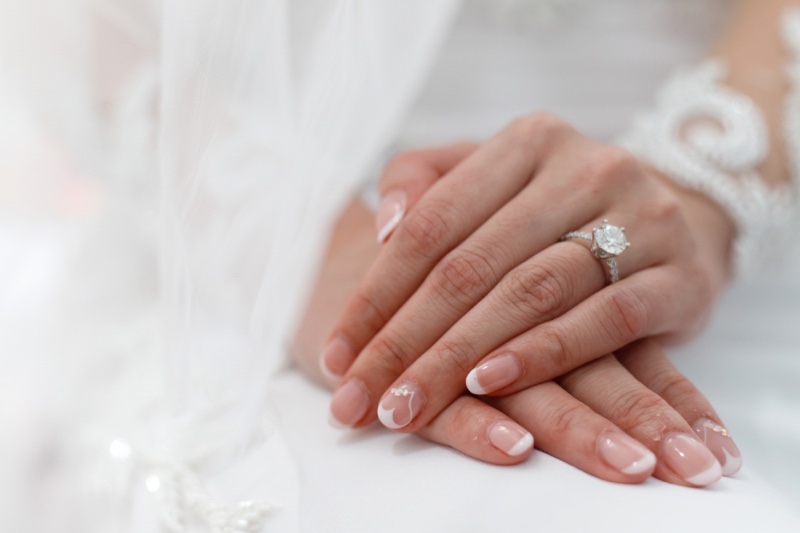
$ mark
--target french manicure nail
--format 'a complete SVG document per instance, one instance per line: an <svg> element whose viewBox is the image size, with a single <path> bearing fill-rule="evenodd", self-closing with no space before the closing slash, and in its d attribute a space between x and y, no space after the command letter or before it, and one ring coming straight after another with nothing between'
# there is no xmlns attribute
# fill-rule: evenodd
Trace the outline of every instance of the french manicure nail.
<svg viewBox="0 0 800 533"><path fill-rule="evenodd" d="M353 351L349 343L341 336L337 336L328 343L321 354L319 362L320 368L323 374L328 378L332 380L337 381L344 375L353 359Z"/></svg>
<svg viewBox="0 0 800 533"><path fill-rule="evenodd" d="M378 417L385 427L392 429L399 429L408 425L417 415L426 402L419 388L415 384L407 382L397 387L393 387L378 406Z"/></svg>
<svg viewBox="0 0 800 533"><path fill-rule="evenodd" d="M370 406L369 397L366 387L361 380L354 378L347 382L337 390L332 399L330 406L330 422L337 428L336 422L342 426L349 427L353 427L358 421L362 419L367 412Z"/></svg>
<svg viewBox="0 0 800 533"><path fill-rule="evenodd" d="M682 433L672 433L662 442L661 455L666 464L670 468L680 477L690 484L697 486L705 486L715 482L722 476L722 470L720 464L714 456L705 445L691 435Z"/></svg>
<svg viewBox="0 0 800 533"><path fill-rule="evenodd" d="M492 445L507 455L514 457L526 452L532 449L534 441L533 435L520 426L510 421L498 421L491 425L488 430L488 437Z"/></svg>
<svg viewBox="0 0 800 533"><path fill-rule="evenodd" d="M656 464L656 456L642 444L621 431L612 430L605 432L598 437L597 444L598 453L602 460L615 469L627 475L639 475L647 472L651 474Z"/></svg>
<svg viewBox="0 0 800 533"><path fill-rule="evenodd" d="M714 455L720 463L722 468L722 475L729 476L735 474L741 468L742 462L741 453L726 429L712 420L703 418L695 422L693 428L700 439Z"/></svg>
<svg viewBox="0 0 800 533"><path fill-rule="evenodd" d="M496 391L516 381L522 375L522 369L520 364L516 357L510 354L495 357L473 369L468 375L466 379L466 386L471 393L478 395L482 395Z"/></svg>
<svg viewBox="0 0 800 533"><path fill-rule="evenodd" d="M407 198L405 191L392 191L385 195L381 200L376 214L375 221L378 243L383 243L400 222L405 213Z"/></svg>

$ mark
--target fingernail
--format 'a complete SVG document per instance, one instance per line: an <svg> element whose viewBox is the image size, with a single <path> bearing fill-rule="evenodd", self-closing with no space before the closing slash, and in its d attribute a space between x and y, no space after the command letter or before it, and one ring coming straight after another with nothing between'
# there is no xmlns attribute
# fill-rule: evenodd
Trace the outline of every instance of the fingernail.
<svg viewBox="0 0 800 533"><path fill-rule="evenodd" d="M516 381L522 375L522 368L516 357L510 354L495 357L470 371L466 379L466 386L471 393L478 395L482 395L496 391Z"/></svg>
<svg viewBox="0 0 800 533"><path fill-rule="evenodd" d="M353 351L349 343L341 336L337 336L328 343L321 354L319 362L320 368L323 374L328 378L332 380L337 381L344 375L353 359Z"/></svg>
<svg viewBox="0 0 800 533"><path fill-rule="evenodd" d="M383 425L391 429L399 429L408 425L415 417L426 402L419 388L414 383L405 383L397 387L392 388L388 395L383 399L378 408L378 416Z"/></svg>
<svg viewBox="0 0 800 533"><path fill-rule="evenodd" d="M688 483L697 486L705 486L715 482L722 476L722 470L720 464L711 452L698 440L689 434L677 433L672 433L663 441L661 455L667 466Z"/></svg>
<svg viewBox="0 0 800 533"><path fill-rule="evenodd" d="M600 435L597 442L598 453L602 460L615 469L627 475L639 475L647 472L651 474L656 464L656 456L642 444L626 434L619 431L607 431Z"/></svg>
<svg viewBox="0 0 800 533"><path fill-rule="evenodd" d="M722 468L722 475L729 476L735 474L741 468L742 462L741 453L726 429L712 420L703 418L699 420L693 425L693 429L701 440L714 455L720 463Z"/></svg>
<svg viewBox="0 0 800 533"><path fill-rule="evenodd" d="M336 422L342 426L348 427L352 427L365 416L370 406L369 398L366 387L361 380L354 378L347 382L337 390L332 399L330 406L330 420L333 426L337 428Z"/></svg>
<svg viewBox="0 0 800 533"><path fill-rule="evenodd" d="M378 242L382 244L395 228L403 217L405 212L407 197L405 191L392 191L385 195L381 200L376 215L375 222Z"/></svg>
<svg viewBox="0 0 800 533"><path fill-rule="evenodd" d="M507 455L514 457L524 453L532 449L534 441L532 434L520 426L510 421L498 421L491 425L488 430L488 437L492 445Z"/></svg>

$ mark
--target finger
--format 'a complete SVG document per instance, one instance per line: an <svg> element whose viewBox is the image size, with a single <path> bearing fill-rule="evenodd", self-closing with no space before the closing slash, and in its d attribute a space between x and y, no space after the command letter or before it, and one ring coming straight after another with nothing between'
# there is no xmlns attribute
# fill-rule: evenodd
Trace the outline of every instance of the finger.
<svg viewBox="0 0 800 533"><path fill-rule="evenodd" d="M451 447L469 456L492 464L505 465L515 464L524 461L533 450L534 439L531 433L494 408L482 401L468 395L464 395L451 404L427 427L421 431L420 435L431 441Z"/></svg>
<svg viewBox="0 0 800 533"><path fill-rule="evenodd" d="M547 187L564 187L553 173L582 174L581 169L591 169L601 157L612 160L594 172L623 174L622 181L628 180L640 169L618 154L610 156L590 141L576 135L563 143L573 157L556 157L538 173L536 179L546 184L544 191L534 184L522 191L439 263L420 287L365 348L347 376L361 378L374 398L418 358L421 364L397 380L397 388L411 381L419 390L418 398L428 397L437 404L428 406L423 417L405 430L416 431L461 393L466 372L493 349L533 326L560 315L603 286L601 275L596 284L568 294L561 294L563 288L575 285L569 278L579 261L553 275L549 265L533 262L506 274L512 268L559 239L568 229L583 226L599 207L579 194L570 194L564 202L553 202L557 191L548 191ZM673 198L669 197L637 219L657 221L640 226L651 228L648 235L654 242L669 241L671 225L663 218L670 218ZM666 245L655 247L640 246L627 253L622 274L663 262L673 251ZM587 271L602 274L602 267L582 245L570 244L586 267L578 273L583 277ZM446 381L437 380L435 396L428 396L424 391L431 375L444 376ZM574 154L591 154L587 161L576 162ZM631 213L621 212L614 218L623 221L631 218ZM537 225L530 224L530 213L536 213ZM480 301L503 278L505 282ZM448 335L425 353L446 331ZM574 168L564 167L562 160L568 160ZM451 326L466 314L470 318ZM360 423L368 423L373 418L369 416Z"/></svg>
<svg viewBox="0 0 800 533"><path fill-rule="evenodd" d="M431 186L477 148L477 144L466 141L440 147L404 152L392 158L386 166L380 180L381 200L375 218L376 231L379 244L386 239L403 216ZM345 334L334 334L328 340L319 360L320 370L329 382L334 383L345 373L354 359L356 350Z"/></svg>
<svg viewBox="0 0 800 533"><path fill-rule="evenodd" d="M635 378L672 406L691 426L700 439L721 463L723 475L728 476L735 474L741 467L742 463L741 453L721 420L709 402L686 377L681 374L654 344L649 343L643 347L637 344L617 352L617 359ZM646 354L639 353L646 350Z"/></svg>
<svg viewBox="0 0 800 533"><path fill-rule="evenodd" d="M658 457L658 463L654 472L655 476L667 482L690 486L705 486L717 481L722 474L720 464L712 453L702 444L684 418L663 399L638 381L612 356L607 356L590 363L559 379L559 383L570 393L600 415L608 419L648 448ZM642 356L641 343L632 348Z"/></svg>
<svg viewBox="0 0 800 533"><path fill-rule="evenodd" d="M333 375L342 367L346 367L420 285L436 263L523 188L536 170L548 143L553 143L554 136L544 134L555 126L551 117L512 124L477 150L432 187L396 228L357 290L347 304L331 335L323 356L324 360L333 359L347 361L346 365L327 365Z"/></svg>
<svg viewBox="0 0 800 533"><path fill-rule="evenodd" d="M439 147L411 151L398 154L389 161L384 169L379 186L381 199L375 217L375 224L378 242L382 243L386 240L406 213L410 210L431 186L477 149L477 142L461 142Z"/></svg>
<svg viewBox="0 0 800 533"><path fill-rule="evenodd" d="M680 327L695 308L706 304L698 301L700 293L675 291L675 287L686 287L683 271L670 265L661 265L636 272L592 295L562 315L521 334L495 350L477 364L468 381L476 380L481 388L472 387L473 393L488 392L483 386L490 378L480 378L481 373L491 376L495 371L494 366L507 367L511 358L521 369L504 387L492 390L493 395L507 394L555 378L644 337L648 337Z"/></svg>
<svg viewBox="0 0 800 533"><path fill-rule="evenodd" d="M389 428L415 431L426 424L442 409L463 392L465 378L471 393L483 394L510 386L503 394L528 388L520 382L525 372L524 362L513 356L496 357L479 366L475 372L470 372L480 360L497 347L535 326L557 317L592 294L605 284L603 271L584 247L568 243L556 243L507 274L492 291L441 337L433 346L417 359L416 352L425 328L440 315L453 310L440 307L442 300L426 290L427 281L367 347L347 375L361 378L374 397L394 382L393 388L415 389L418 399L411 419L402 420L398 418L382 420ZM649 258L643 247L633 252L628 266L643 268L660 259L658 255ZM390 405L395 402L390 392L384 398ZM409 367L399 376L395 375L398 367Z"/></svg>
<svg viewBox="0 0 800 533"><path fill-rule="evenodd" d="M374 397L394 382L394 388L414 388L425 401L419 400L408 424L400 426L400 419L383 420L389 428L415 431L422 427L450 402L463 392L465 379L469 390L475 394L518 392L532 384L525 377L526 361L507 352L479 363L490 352L531 328L558 317L593 294L606 283L602 267L584 246L571 243L556 243L508 273L493 290L470 310L421 356L417 357L432 323L453 312L443 294L438 294L431 276L365 349L347 374L361 379ZM647 268L665 259L661 251L638 247L627 254L624 269L638 270ZM398 378L396 373L399 368L408 368ZM389 393L386 397L391 405L394 401ZM654 237L660 236L656 229Z"/></svg>
<svg viewBox="0 0 800 533"><path fill-rule="evenodd" d="M538 316L508 318L514 313L502 306L499 312L481 310L484 300L438 340L434 336L447 327L431 328L442 316L453 309L443 309L441 299L431 297L429 305L416 305L430 294L421 288L365 349L347 373L347 379L357 379L364 384L371 398L380 398L394 380L396 388L412 387L419 392L417 398L430 398L431 404L417 400L405 431L415 431L424 426L452 401L464 392L464 380L469 369L485 354L502 342L503 337L512 337L520 331L528 329L530 323L553 318L603 285L603 272L592 264L593 260L585 251L564 243L558 243L538 255L540 266L531 268L531 288L542 301L538 306ZM371 409L360 423L365 424L374 419L375 410ZM429 344L433 344L429 351L417 360L419 351ZM585 267L589 275L583 273L584 268L572 268L574 262ZM554 274L554 279L544 279L544 272ZM388 423L392 429L398 429L399 425ZM414 310L414 314L409 314L408 309Z"/></svg>
<svg viewBox="0 0 800 533"><path fill-rule="evenodd" d="M590 474L605 480L622 483L640 483L650 476L656 464L656 458L647 448L629 436L614 424L596 413L555 383L548 382L506 397L493 399L493 405L536 435L536 447Z"/></svg>

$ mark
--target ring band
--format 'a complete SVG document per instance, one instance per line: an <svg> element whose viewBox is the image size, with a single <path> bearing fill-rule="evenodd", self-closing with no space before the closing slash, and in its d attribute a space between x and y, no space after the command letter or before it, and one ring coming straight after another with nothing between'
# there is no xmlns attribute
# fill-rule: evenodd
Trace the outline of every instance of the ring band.
<svg viewBox="0 0 800 533"><path fill-rule="evenodd" d="M600 226L592 229L591 233L579 231L572 231L562 236L559 240L562 241L573 239L579 239L591 242L590 251L594 257L604 262L608 265L609 275L611 283L619 282L619 272L616 258L627 249L630 245L625 236L625 228L615 226L610 224L605 218Z"/></svg>

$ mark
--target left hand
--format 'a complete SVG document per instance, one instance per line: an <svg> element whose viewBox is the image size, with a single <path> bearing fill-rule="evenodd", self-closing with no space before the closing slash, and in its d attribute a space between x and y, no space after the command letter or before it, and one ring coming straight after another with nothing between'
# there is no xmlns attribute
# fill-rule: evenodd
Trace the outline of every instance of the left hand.
<svg viewBox="0 0 800 533"><path fill-rule="evenodd" d="M687 335L701 323L726 272L730 227L722 220L718 242L699 243L684 206L677 195L623 150L589 140L559 119L539 113L516 121L482 146L466 150L461 144L432 158L405 155L388 166L381 186L387 199L390 191L413 191L419 200L406 192L406 208L395 210L392 222L404 215L342 315L323 355L324 366L332 374L360 382L363 398L333 396L332 411L346 414L341 421L356 427L375 419L377 399L387 390L382 407L382 422L393 429L417 432L464 392L468 374L473 393L508 395L560 376L643 337ZM589 231L605 219L618 226L626 226L633 246L618 259L620 282L608 285L603 264L580 242L558 242L561 235L574 230ZM415 404L401 420L393 415L393 389L414 391ZM459 152L471 154L457 165Z"/></svg>

